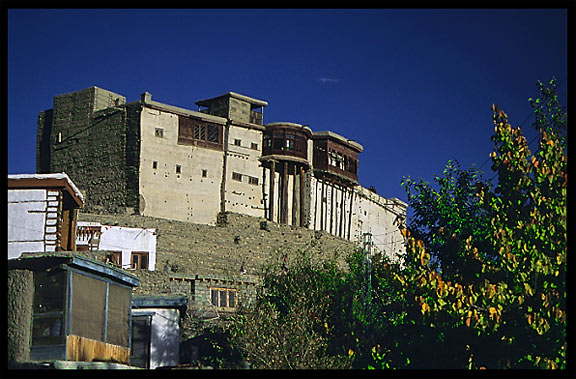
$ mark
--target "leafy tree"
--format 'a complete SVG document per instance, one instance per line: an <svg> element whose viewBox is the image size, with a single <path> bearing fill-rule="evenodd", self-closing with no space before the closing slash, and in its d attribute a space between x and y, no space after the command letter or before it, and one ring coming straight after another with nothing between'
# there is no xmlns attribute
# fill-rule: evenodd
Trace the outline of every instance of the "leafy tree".
<svg viewBox="0 0 576 379"><path fill-rule="evenodd" d="M315 263L306 251L297 252L295 259L291 262L280 261L270 264L264 271L263 282L252 306L240 308L229 327L232 337L232 344L243 351L252 368L267 369L324 368L349 368L349 359L343 354L334 354L328 351L328 344L334 330L332 309L336 307L337 297L341 292L343 281L343 271L332 262Z"/></svg>
<svg viewBox="0 0 576 379"><path fill-rule="evenodd" d="M491 154L492 168L498 174L498 185L493 189L469 173L450 168L439 192L432 191L426 183L405 182L419 194L410 193L410 202L420 213L414 232L404 229L403 233L407 239L407 270L396 278L400 281L419 284L414 293L406 292L419 306L422 314L432 321L444 319L447 332L464 327L476 332L476 338L470 338L466 346L469 351L468 367L504 368L511 367L566 368L566 291L565 287L567 163L566 140L566 115L559 104L556 93L556 81L552 79L547 87L539 83L541 96L531 101L536 117L535 125L540 135L539 147L533 154L520 128L513 128L508 122L506 113L493 105L495 129L493 137L495 151ZM440 271L429 262L435 255L439 257ZM435 208L432 199L439 200ZM478 198L472 201L472 193ZM474 222L476 217L481 223Z"/></svg>

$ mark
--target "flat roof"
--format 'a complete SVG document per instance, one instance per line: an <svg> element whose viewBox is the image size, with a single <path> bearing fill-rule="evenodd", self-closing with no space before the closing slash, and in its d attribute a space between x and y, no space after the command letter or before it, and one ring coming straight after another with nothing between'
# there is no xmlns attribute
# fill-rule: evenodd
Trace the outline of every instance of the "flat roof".
<svg viewBox="0 0 576 379"><path fill-rule="evenodd" d="M268 105L268 102L249 97L244 95L233 92L227 92L227 93L211 98L197 101L194 103L200 106L208 106L212 102L217 99L225 97L230 97L238 99L249 103L254 106L260 107L264 107Z"/></svg>
<svg viewBox="0 0 576 379"><path fill-rule="evenodd" d="M84 198L80 191L68 176L66 173L50 173L48 174L18 174L8 175L8 189L39 189L52 188L65 189L80 208L84 203Z"/></svg>
<svg viewBox="0 0 576 379"><path fill-rule="evenodd" d="M331 131L320 131L318 132L313 132L312 134L312 138L315 139L328 138L336 140L345 144L353 148L359 152L363 152L363 146L358 143L352 140L346 138L338 134Z"/></svg>
<svg viewBox="0 0 576 379"><path fill-rule="evenodd" d="M29 269L54 267L63 264L111 278L123 283L135 287L140 286L140 279L134 275L112 266L71 252L51 252L47 253L29 253L17 258L8 260L8 269Z"/></svg>

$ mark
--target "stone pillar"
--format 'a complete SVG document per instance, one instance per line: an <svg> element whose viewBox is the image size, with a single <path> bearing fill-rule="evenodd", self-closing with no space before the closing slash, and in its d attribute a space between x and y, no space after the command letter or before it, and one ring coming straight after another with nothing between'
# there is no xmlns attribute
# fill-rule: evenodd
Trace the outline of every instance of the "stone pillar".
<svg viewBox="0 0 576 379"><path fill-rule="evenodd" d="M30 360L30 350L33 308L34 288L34 279L33 272L29 270L14 270L8 270L7 322L7 347L8 362L22 362Z"/></svg>

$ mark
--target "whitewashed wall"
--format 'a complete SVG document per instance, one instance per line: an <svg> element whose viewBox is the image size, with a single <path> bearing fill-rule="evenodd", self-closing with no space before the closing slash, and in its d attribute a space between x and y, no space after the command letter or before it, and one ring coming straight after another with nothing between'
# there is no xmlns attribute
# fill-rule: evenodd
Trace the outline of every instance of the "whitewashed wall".
<svg viewBox="0 0 576 379"><path fill-rule="evenodd" d="M8 259L18 258L24 252L44 252L44 242L46 218L47 198L46 190L42 189L37 190L29 189L12 189L8 191Z"/></svg>
<svg viewBox="0 0 576 379"><path fill-rule="evenodd" d="M85 226L101 226L101 233L98 250L122 251L122 268L129 268L131 263L131 252L138 251L148 252L148 270L155 271L156 255L156 244L157 238L155 229L150 229L134 228L115 226L101 225L97 223L82 222L78 222L78 227ZM76 243L78 244L83 242L77 237Z"/></svg>

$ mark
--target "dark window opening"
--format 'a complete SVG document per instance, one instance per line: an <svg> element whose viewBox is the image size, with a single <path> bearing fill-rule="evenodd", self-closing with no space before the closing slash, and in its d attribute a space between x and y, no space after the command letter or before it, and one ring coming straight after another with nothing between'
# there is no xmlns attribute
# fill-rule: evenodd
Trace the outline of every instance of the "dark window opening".
<svg viewBox="0 0 576 379"><path fill-rule="evenodd" d="M152 163L152 167L153 169L157 169L158 165L158 162L157 161L153 161Z"/></svg>
<svg viewBox="0 0 576 379"><path fill-rule="evenodd" d="M234 172L232 174L232 179L238 181L242 182L242 174Z"/></svg>
<svg viewBox="0 0 576 379"><path fill-rule="evenodd" d="M131 269L148 269L148 252L132 252L131 255Z"/></svg>
<svg viewBox="0 0 576 379"><path fill-rule="evenodd" d="M176 173L179 174L181 173L181 165L176 165Z"/></svg>
<svg viewBox="0 0 576 379"><path fill-rule="evenodd" d="M207 171L208 170L204 169L202 171L202 177L205 178L207 177Z"/></svg>
<svg viewBox="0 0 576 379"><path fill-rule="evenodd" d="M35 275L35 288L33 310L32 345L45 345L60 344L64 342L63 324L63 320L67 282L67 275L63 270L58 272L40 272Z"/></svg>
<svg viewBox="0 0 576 379"><path fill-rule="evenodd" d="M212 305L219 307L228 308L232 308L236 307L237 303L237 289L219 288L210 288L211 292L211 301Z"/></svg>
<svg viewBox="0 0 576 379"><path fill-rule="evenodd" d="M239 146L241 146L241 140L239 139L235 139L234 141L234 145Z"/></svg>
<svg viewBox="0 0 576 379"><path fill-rule="evenodd" d="M165 131L161 128L155 128L155 135L156 137L163 138L163 131Z"/></svg>

